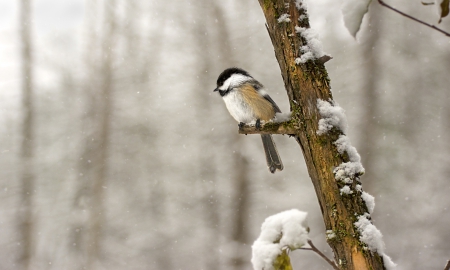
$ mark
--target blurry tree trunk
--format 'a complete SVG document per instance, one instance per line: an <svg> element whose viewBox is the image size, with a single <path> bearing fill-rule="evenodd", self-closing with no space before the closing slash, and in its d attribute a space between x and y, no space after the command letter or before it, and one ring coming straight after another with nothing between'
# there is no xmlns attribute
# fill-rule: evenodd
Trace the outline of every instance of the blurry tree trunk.
<svg viewBox="0 0 450 270"><path fill-rule="evenodd" d="M231 223L231 230L229 238L232 242L233 249L229 255L230 257L228 264L230 268L238 270L241 269L247 269L249 266L248 253L245 252L245 245L249 243L249 232L248 228L249 218L249 206L250 194L249 190L250 178L247 172L249 168L247 158L240 153L238 151L234 157L234 161L229 169L235 173L231 176L235 179L232 183L234 192L230 199L233 206L232 211L230 225ZM232 43L228 27L228 23L224 15L224 11L219 2L213 2L212 13L212 17L216 22L215 40L218 40L217 53L223 69L234 66L236 66L236 57L232 47ZM228 148L232 147L236 149L241 149L243 138L236 134L222 139L223 146ZM239 2L240 7L245 11L248 6L248 0ZM218 70L217 74L222 70Z"/></svg>
<svg viewBox="0 0 450 270"><path fill-rule="evenodd" d="M108 155L110 140L111 109L113 101L113 52L115 32L115 0L104 0L102 11L100 14L97 1L88 1L87 26L87 37L85 65L86 74L85 78L86 82L82 93L82 97L87 105L83 114L82 132L84 148L82 152L79 165L80 175L78 185L78 189L75 199L75 214L72 240L76 243L75 247L80 256L79 263L88 269L93 269L104 253L102 245L105 228L105 192L107 184L108 164ZM95 32L98 15L103 13L101 38Z"/></svg>
<svg viewBox="0 0 450 270"><path fill-rule="evenodd" d="M140 37L138 25L140 15L142 14L140 9L142 5L142 1L134 0L125 0L126 9L125 16L124 21L125 19L125 24L123 28L123 34L125 38L126 45L125 47L125 51L127 54L131 54L131 56L139 55L139 41Z"/></svg>
<svg viewBox="0 0 450 270"><path fill-rule="evenodd" d="M208 254L204 257L204 269L220 269L220 258L217 248L217 242L220 237L220 218L218 206L220 201L216 192L217 182L217 170L215 164L215 156L208 151L201 154L198 161L199 167L200 204L204 215L205 228L203 233L206 240L204 246L204 254ZM211 56L213 47L208 26L212 25L212 22L210 13L214 3L207 0L203 0L198 3L196 11L197 13L197 22L193 30L198 41L197 46L199 52L199 67L197 76L199 82L207 82L209 73L213 66ZM213 121L204 119L206 117L213 118L212 109L208 100L208 95L198 95L197 115L197 119L203 119L203 121ZM212 145L211 137L208 129L200 136L199 149L206 149ZM203 89L203 85L199 85L199 89Z"/></svg>
<svg viewBox="0 0 450 270"><path fill-rule="evenodd" d="M89 250L88 269L92 269L95 262L100 260L103 252L101 244L103 240L105 220L105 206L104 206L108 167L108 154L110 139L111 110L113 99L113 69L112 71L115 24L115 0L106 0L104 3L104 25L102 43L100 78L101 78L99 92L100 96L99 100L100 110L98 115L97 140L98 146L93 163L94 169L93 175L92 200L90 214L90 221L91 223L89 233Z"/></svg>
<svg viewBox="0 0 450 270"><path fill-rule="evenodd" d="M248 233L249 209L249 194L250 196L249 187L250 178L248 174L249 168L247 158L238 153L234 158L235 164L234 168L237 172L234 178L234 196L232 199L234 203L233 208L234 212L232 216L232 225L231 238L234 250L232 252L230 262L230 267L237 270L242 269L247 269L249 266L249 261L246 253L244 251L244 245L248 243L249 239Z"/></svg>
<svg viewBox="0 0 450 270"><path fill-rule="evenodd" d="M96 34L97 22L96 18L99 14L98 1L94 0L85 0L86 11L84 15L85 43L83 62L81 65L84 72L84 76L80 93L80 98L86 106L83 109L81 119L81 144L82 148L78 165L78 174L75 193L72 225L69 246L73 247L75 255L75 260L81 266L86 267L89 255L88 253L90 242L88 238L89 228L89 213L92 203L91 197L92 197L93 168L92 161L97 150L97 139L95 136L95 128L97 125L98 105L98 90L99 86L98 79L98 48L100 43Z"/></svg>
<svg viewBox="0 0 450 270"><path fill-rule="evenodd" d="M30 265L34 250L34 245L33 232L34 228L33 211L33 203L35 178L34 165L34 118L35 111L33 101L33 75L32 64L33 66L31 31L31 5L30 0L21 0L20 13L20 32L22 48L21 47L22 69L22 106L23 111L22 132L22 136L20 157L21 165L20 198L18 216L18 227L20 238L20 252L19 263L22 269L30 269Z"/></svg>
<svg viewBox="0 0 450 270"><path fill-rule="evenodd" d="M366 180L364 185L367 190L369 190L376 178L374 165L377 157L377 138L379 138L379 94L377 91L379 85L378 83L379 73L381 72L378 59L380 55L376 53L378 49L377 45L379 40L381 24L381 20L379 18L379 5L376 3L372 3L370 10L370 31L367 39L364 43L364 47L362 59L366 59L366 63L364 72L363 97L362 103L363 113L362 117L363 121L360 130L362 130L359 147L361 156L365 166L366 172L363 178Z"/></svg>
<svg viewBox="0 0 450 270"><path fill-rule="evenodd" d="M171 226L168 211L168 195L170 191L165 180L155 176L164 174L166 170L174 170L169 166L164 166L158 155L158 146L161 133L158 129L147 124L155 119L140 116L148 116L149 107L155 106L153 96L156 91L156 82L158 78L159 63L162 56L161 52L164 46L168 45L168 40L164 36L168 19L180 17L171 10L172 6L162 3L158 4L136 0L126 1L126 11L121 35L125 40L125 53L126 68L121 74L127 74L126 84L128 89L120 92L136 97L132 104L136 104L138 111L138 119L144 122L138 123L146 128L149 135L142 143L154 151L148 151L141 149L139 154L131 157L131 162L144 163L146 168L142 174L150 186L148 201L143 205L147 219L153 231L152 240L146 242L146 247L142 249L142 256L146 258L146 262L149 269L173 269L173 258L167 250L175 236L166 229ZM147 16L157 9L159 14L165 14L162 18L157 20L152 16ZM141 19L144 15L149 25L142 30ZM130 128L130 123L124 123L124 128ZM139 95L135 94L138 89Z"/></svg>
<svg viewBox="0 0 450 270"><path fill-rule="evenodd" d="M363 249L365 244L359 240L359 234L354 224L358 217L368 213L368 209L361 196L361 192L356 192L349 196L341 196L340 190L332 169L343 163L350 161L347 153L339 154L334 143L343 132L335 128L324 135L317 135L318 123L321 118L317 106L317 100L333 101L330 89L328 75L323 63L317 60L298 65L295 60L299 55L299 47L309 45L307 40L292 33L296 33L296 27L310 28L308 18L299 20L300 15L307 16L305 8L297 8L296 1L290 1L290 5L286 5L285 0L259 0L267 21L267 28L275 50L275 54L279 64L291 106L293 124L298 128L294 136L302 150L311 179L313 183L322 213L326 229L334 231L338 238L328 240L340 268L356 270L373 269L384 269L383 259L378 252L369 252ZM278 23L280 14L290 14L290 23ZM357 174L352 177L353 185L360 184Z"/></svg>

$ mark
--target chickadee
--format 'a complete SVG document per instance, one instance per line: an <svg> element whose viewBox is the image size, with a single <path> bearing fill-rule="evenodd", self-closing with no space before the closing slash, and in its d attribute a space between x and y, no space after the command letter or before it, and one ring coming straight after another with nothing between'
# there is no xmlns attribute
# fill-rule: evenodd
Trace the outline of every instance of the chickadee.
<svg viewBox="0 0 450 270"><path fill-rule="evenodd" d="M275 117L275 114L281 112L278 106L266 92L263 85L252 77L248 72L239 68L228 68L221 73L217 80L217 86L214 92L218 91L222 97L231 116L241 125L256 122L257 128L260 124L260 120L269 121ZM262 134L261 136L266 156L267 165L271 173L275 173L276 170L283 170L283 165L271 134Z"/></svg>

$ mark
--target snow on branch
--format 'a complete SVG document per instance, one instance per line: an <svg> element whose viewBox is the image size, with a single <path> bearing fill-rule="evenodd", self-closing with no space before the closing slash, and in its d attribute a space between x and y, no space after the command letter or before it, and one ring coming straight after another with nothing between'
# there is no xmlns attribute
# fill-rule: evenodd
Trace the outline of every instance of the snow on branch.
<svg viewBox="0 0 450 270"><path fill-rule="evenodd" d="M295 28L296 32L302 36L306 41L306 45L300 46L300 52L302 53L300 57L295 59L296 64L303 64L310 60L315 60L320 58L325 55L322 44L319 39L319 35L314 29L310 28L305 28L297 26Z"/></svg>
<svg viewBox="0 0 450 270"><path fill-rule="evenodd" d="M307 8L306 3L302 0L296 0L295 3L297 9L300 10L302 9L307 10Z"/></svg>
<svg viewBox="0 0 450 270"><path fill-rule="evenodd" d="M319 125L317 133L319 135L325 134L334 127L338 128L340 130L345 134L347 130L347 120L345 115L345 111L336 103L332 101L328 102L320 99L317 100L317 105L319 113L323 118L319 120Z"/></svg>
<svg viewBox="0 0 450 270"><path fill-rule="evenodd" d="M384 244L382 240L382 235L380 231L373 225L369 219L370 217L367 213L358 217L358 219L354 224L360 234L360 240L368 246L366 248L372 252L378 252L379 254L383 254L385 249Z"/></svg>
<svg viewBox="0 0 450 270"><path fill-rule="evenodd" d="M283 14L277 19L278 23L289 22L291 21L289 17L291 16L288 14Z"/></svg>
<svg viewBox="0 0 450 270"><path fill-rule="evenodd" d="M343 135L340 135L338 139L333 143L337 146L337 151L341 154L347 153L351 162L360 162L361 160L360 156L357 151L355 147L352 146L350 140L347 136Z"/></svg>
<svg viewBox="0 0 450 270"><path fill-rule="evenodd" d="M370 4L372 0L345 0L341 8L344 20L344 23L347 29L354 38L355 38L361 26L363 18L368 11Z"/></svg>
<svg viewBox="0 0 450 270"><path fill-rule="evenodd" d="M363 215L359 216L357 221L354 224L358 231L360 235L360 241L367 245L365 248L372 252L376 252L383 257L384 265L387 270L395 269L396 265L389 256L385 254L385 248L384 243L382 239L382 233L374 226L370 220L370 215L366 213Z"/></svg>
<svg viewBox="0 0 450 270"><path fill-rule="evenodd" d="M307 213L295 209L285 211L266 218L261 228L261 234L252 246L252 259L251 261L255 270L273 270L273 265L276 259L283 251L283 249L289 248L290 250L299 249L307 243L309 229L307 225Z"/></svg>
<svg viewBox="0 0 450 270"><path fill-rule="evenodd" d="M370 215L371 214L372 214L374 210L375 206L375 201L373 196L368 193L364 191L362 191L361 197L364 201L368 209Z"/></svg>
<svg viewBox="0 0 450 270"><path fill-rule="evenodd" d="M343 132L334 143L339 154L343 155L347 153L349 162L344 162L334 168L333 172L336 180L341 183L340 196L347 195L359 194L366 205L368 212L358 216L358 220L354 224L360 235L359 240L366 245L366 249L372 252L378 252L383 258L386 269L392 269L396 266L389 257L384 252L384 244L381 233L370 220L370 214L373 212L375 205L374 197L368 193L362 190L360 183L355 185L353 184L355 180L359 182L359 178L365 171L361 163L361 158L355 147L352 146L349 138L345 134L347 127L347 122L344 110L335 103L324 101L318 98L317 105L320 114L323 118L319 120L317 134L322 136L334 127Z"/></svg>

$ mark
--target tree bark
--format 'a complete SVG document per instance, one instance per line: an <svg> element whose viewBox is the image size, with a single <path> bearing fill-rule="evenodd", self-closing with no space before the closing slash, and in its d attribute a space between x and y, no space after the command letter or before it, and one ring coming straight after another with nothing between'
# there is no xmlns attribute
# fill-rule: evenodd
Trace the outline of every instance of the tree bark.
<svg viewBox="0 0 450 270"><path fill-rule="evenodd" d="M326 229L334 232L337 237L327 240L334 253L336 262L341 269L353 269L357 270L370 269L384 269L382 257L376 252L371 252L364 250L365 244L360 241L358 231L354 225L358 216L369 212L359 192L346 196L340 195L340 188L333 173L333 169L342 163L350 161L348 155L339 153L334 143L343 132L335 128L324 135L318 135L317 133L320 116L317 106L317 99L328 101L333 99L329 84L329 78L323 63L320 59L297 65L294 60L300 56L299 48L308 42L296 33L295 26L309 28L309 21L305 9L296 7L296 1L290 1L288 6L284 0L259 0L267 22L267 28L272 41L290 102L292 115L292 121L296 123L298 127L294 137L301 147L305 161L319 201ZM278 19L283 14L290 14L290 22L279 23ZM360 184L359 178L355 177L352 185ZM299 15L303 15L300 21Z"/></svg>
<svg viewBox="0 0 450 270"><path fill-rule="evenodd" d="M22 137L20 159L22 164L21 179L20 204L18 214L18 228L20 236L20 244L21 248L19 260L22 269L30 269L30 264L34 249L33 236L33 230L34 226L33 219L33 208L34 186L35 178L33 165L34 153L34 117L35 113L33 99L33 76L32 67L33 61L32 52L31 29L31 5L30 0L22 0L20 11L20 32L22 47L21 51L22 65L22 104L23 110Z"/></svg>

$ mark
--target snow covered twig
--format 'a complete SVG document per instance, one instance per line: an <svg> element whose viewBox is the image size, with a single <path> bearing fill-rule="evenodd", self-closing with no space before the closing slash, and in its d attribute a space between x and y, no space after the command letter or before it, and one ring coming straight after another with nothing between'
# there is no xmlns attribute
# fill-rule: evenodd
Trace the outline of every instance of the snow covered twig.
<svg viewBox="0 0 450 270"><path fill-rule="evenodd" d="M269 270L288 269L290 262L288 254L289 250L299 249L307 243L309 230L306 219L308 213L293 209L291 210L285 211L269 217L263 222L261 229L261 234L252 246L252 264L255 270Z"/></svg>

